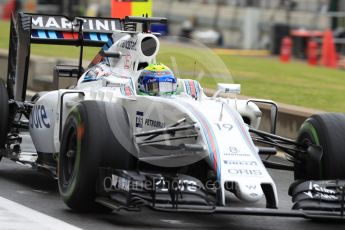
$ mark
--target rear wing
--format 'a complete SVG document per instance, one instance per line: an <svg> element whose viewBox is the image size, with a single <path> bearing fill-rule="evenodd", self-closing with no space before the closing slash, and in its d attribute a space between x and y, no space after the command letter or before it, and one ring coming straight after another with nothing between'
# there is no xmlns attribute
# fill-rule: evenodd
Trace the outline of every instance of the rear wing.
<svg viewBox="0 0 345 230"><path fill-rule="evenodd" d="M69 19L65 16L57 15L48 15L30 14L19 12L15 18L13 14L11 20L8 65L7 82L9 97L16 100L21 101L25 101L29 66L31 44L46 44L63 45L80 46L80 69L79 73L81 73L81 64L83 52L83 46L91 46L96 47L109 46L113 43L112 38L112 33L116 30L123 30L123 23L121 19L109 18L94 18L86 17Z"/></svg>
<svg viewBox="0 0 345 230"><path fill-rule="evenodd" d="M120 19L106 18L97 18L85 17L70 19L65 16L57 15L50 15L23 14L26 16L31 17L31 42L41 44L73 45L80 45L79 36L78 38L79 26L78 19L83 21L82 29L83 33L83 45L88 46L101 46L108 41L115 30L122 30L122 23Z"/></svg>

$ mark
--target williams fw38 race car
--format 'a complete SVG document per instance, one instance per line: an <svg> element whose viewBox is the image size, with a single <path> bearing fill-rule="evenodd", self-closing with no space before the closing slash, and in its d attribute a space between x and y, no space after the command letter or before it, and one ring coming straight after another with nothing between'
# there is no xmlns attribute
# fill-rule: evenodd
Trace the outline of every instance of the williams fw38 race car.
<svg viewBox="0 0 345 230"><path fill-rule="evenodd" d="M238 94L241 86L234 84L218 84L218 90L213 97L206 96L198 81L177 78L168 67L155 60L160 47L158 35L150 32L150 25L154 23L168 23L165 18L129 17L123 19L97 18L81 18L69 19L63 16L42 15L19 13L11 22L7 82L0 81L0 156L48 172L58 179L60 194L67 206L76 211L103 211L122 210L136 211L148 208L159 211L202 213L299 217L310 218L344 219L345 189L345 115L333 113L313 115L302 124L296 141L275 135L278 108L274 102L265 100L244 100L219 97L220 93L227 94ZM80 47L80 65L57 65L54 70L54 90L38 93L29 101L26 96L31 44L71 45ZM288 190L292 199L292 211L278 210L278 198L276 185L266 168L294 171L295 181ZM265 132L258 129L262 115L257 103L264 103L271 106L271 132ZM83 46L102 47L86 70L82 67ZM23 132L29 132L37 154L28 158L21 147ZM260 154L275 155L278 150L285 153L289 162L279 163L261 158ZM79 83L66 89L57 89L61 78L77 78ZM226 199L229 194L244 203L246 207L235 207ZM253 205L262 200L266 202L266 208L258 208Z"/></svg>

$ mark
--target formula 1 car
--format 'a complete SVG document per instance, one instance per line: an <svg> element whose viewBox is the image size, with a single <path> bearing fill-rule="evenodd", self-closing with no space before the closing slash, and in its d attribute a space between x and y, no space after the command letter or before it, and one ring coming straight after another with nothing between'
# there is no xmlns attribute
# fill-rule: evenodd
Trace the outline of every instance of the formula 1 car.
<svg viewBox="0 0 345 230"><path fill-rule="evenodd" d="M160 211L239 214L254 215L291 216L309 218L319 218L344 219L345 173L345 115L333 113L313 115L301 125L297 141L275 135L278 108L274 102L263 100L244 100L219 97L220 93L229 94L239 93L240 86L235 84L218 84L218 90L213 97L207 97L196 80L177 79L171 95L143 95L139 93L140 76L144 71L153 72L146 67L155 64L160 45L157 35L150 32L150 24L155 23L167 23L165 18L128 17L124 19L86 18L69 19L63 16L42 15L19 13L16 18L12 17L7 80L7 84L0 82L0 138L1 156L49 172L58 179L59 189L62 198L71 209L79 211L99 210L104 211L126 209L134 212L145 207ZM79 66L59 65L54 69L54 91L37 93L31 100L26 100L26 95L31 43L80 46ZM290 187L289 193L292 197L292 211L279 211L276 185L266 168L294 171L296 181ZM265 132L258 129L263 114L256 103L264 103L271 106L271 132ZM82 64L83 46L101 46L100 51L84 72ZM28 130L38 154L27 158L21 148L22 134ZM260 158L260 154L275 155L278 150L283 151L291 163L281 164ZM78 78L77 84L66 89L57 89L60 78ZM172 81L158 82L149 79L150 89L155 90L171 86ZM234 207L226 199L227 194L234 194L246 207ZM266 208L253 208L253 203L266 200Z"/></svg>

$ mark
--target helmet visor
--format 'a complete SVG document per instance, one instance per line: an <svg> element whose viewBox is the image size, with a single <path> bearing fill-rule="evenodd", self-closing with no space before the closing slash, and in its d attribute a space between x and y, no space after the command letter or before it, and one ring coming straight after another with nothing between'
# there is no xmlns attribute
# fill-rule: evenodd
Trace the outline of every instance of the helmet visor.
<svg viewBox="0 0 345 230"><path fill-rule="evenodd" d="M159 82L150 82L146 84L145 87L146 92L153 93L159 93Z"/></svg>
<svg viewBox="0 0 345 230"><path fill-rule="evenodd" d="M176 83L172 82L150 82L145 85L145 89L147 93L156 95L161 94L171 94L176 91Z"/></svg>
<svg viewBox="0 0 345 230"><path fill-rule="evenodd" d="M176 83L170 82L160 82L159 85L159 89L160 93L173 93L176 89Z"/></svg>

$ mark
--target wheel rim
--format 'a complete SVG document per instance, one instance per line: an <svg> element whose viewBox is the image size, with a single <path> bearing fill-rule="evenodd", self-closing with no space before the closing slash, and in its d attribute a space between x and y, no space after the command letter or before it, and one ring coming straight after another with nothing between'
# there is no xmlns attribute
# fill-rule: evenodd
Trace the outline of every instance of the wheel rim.
<svg viewBox="0 0 345 230"><path fill-rule="evenodd" d="M67 136L67 140L66 149L64 153L64 163L62 167L64 178L65 183L69 184L71 180L73 177L75 170L76 157L77 151L77 132L75 127L71 128Z"/></svg>

